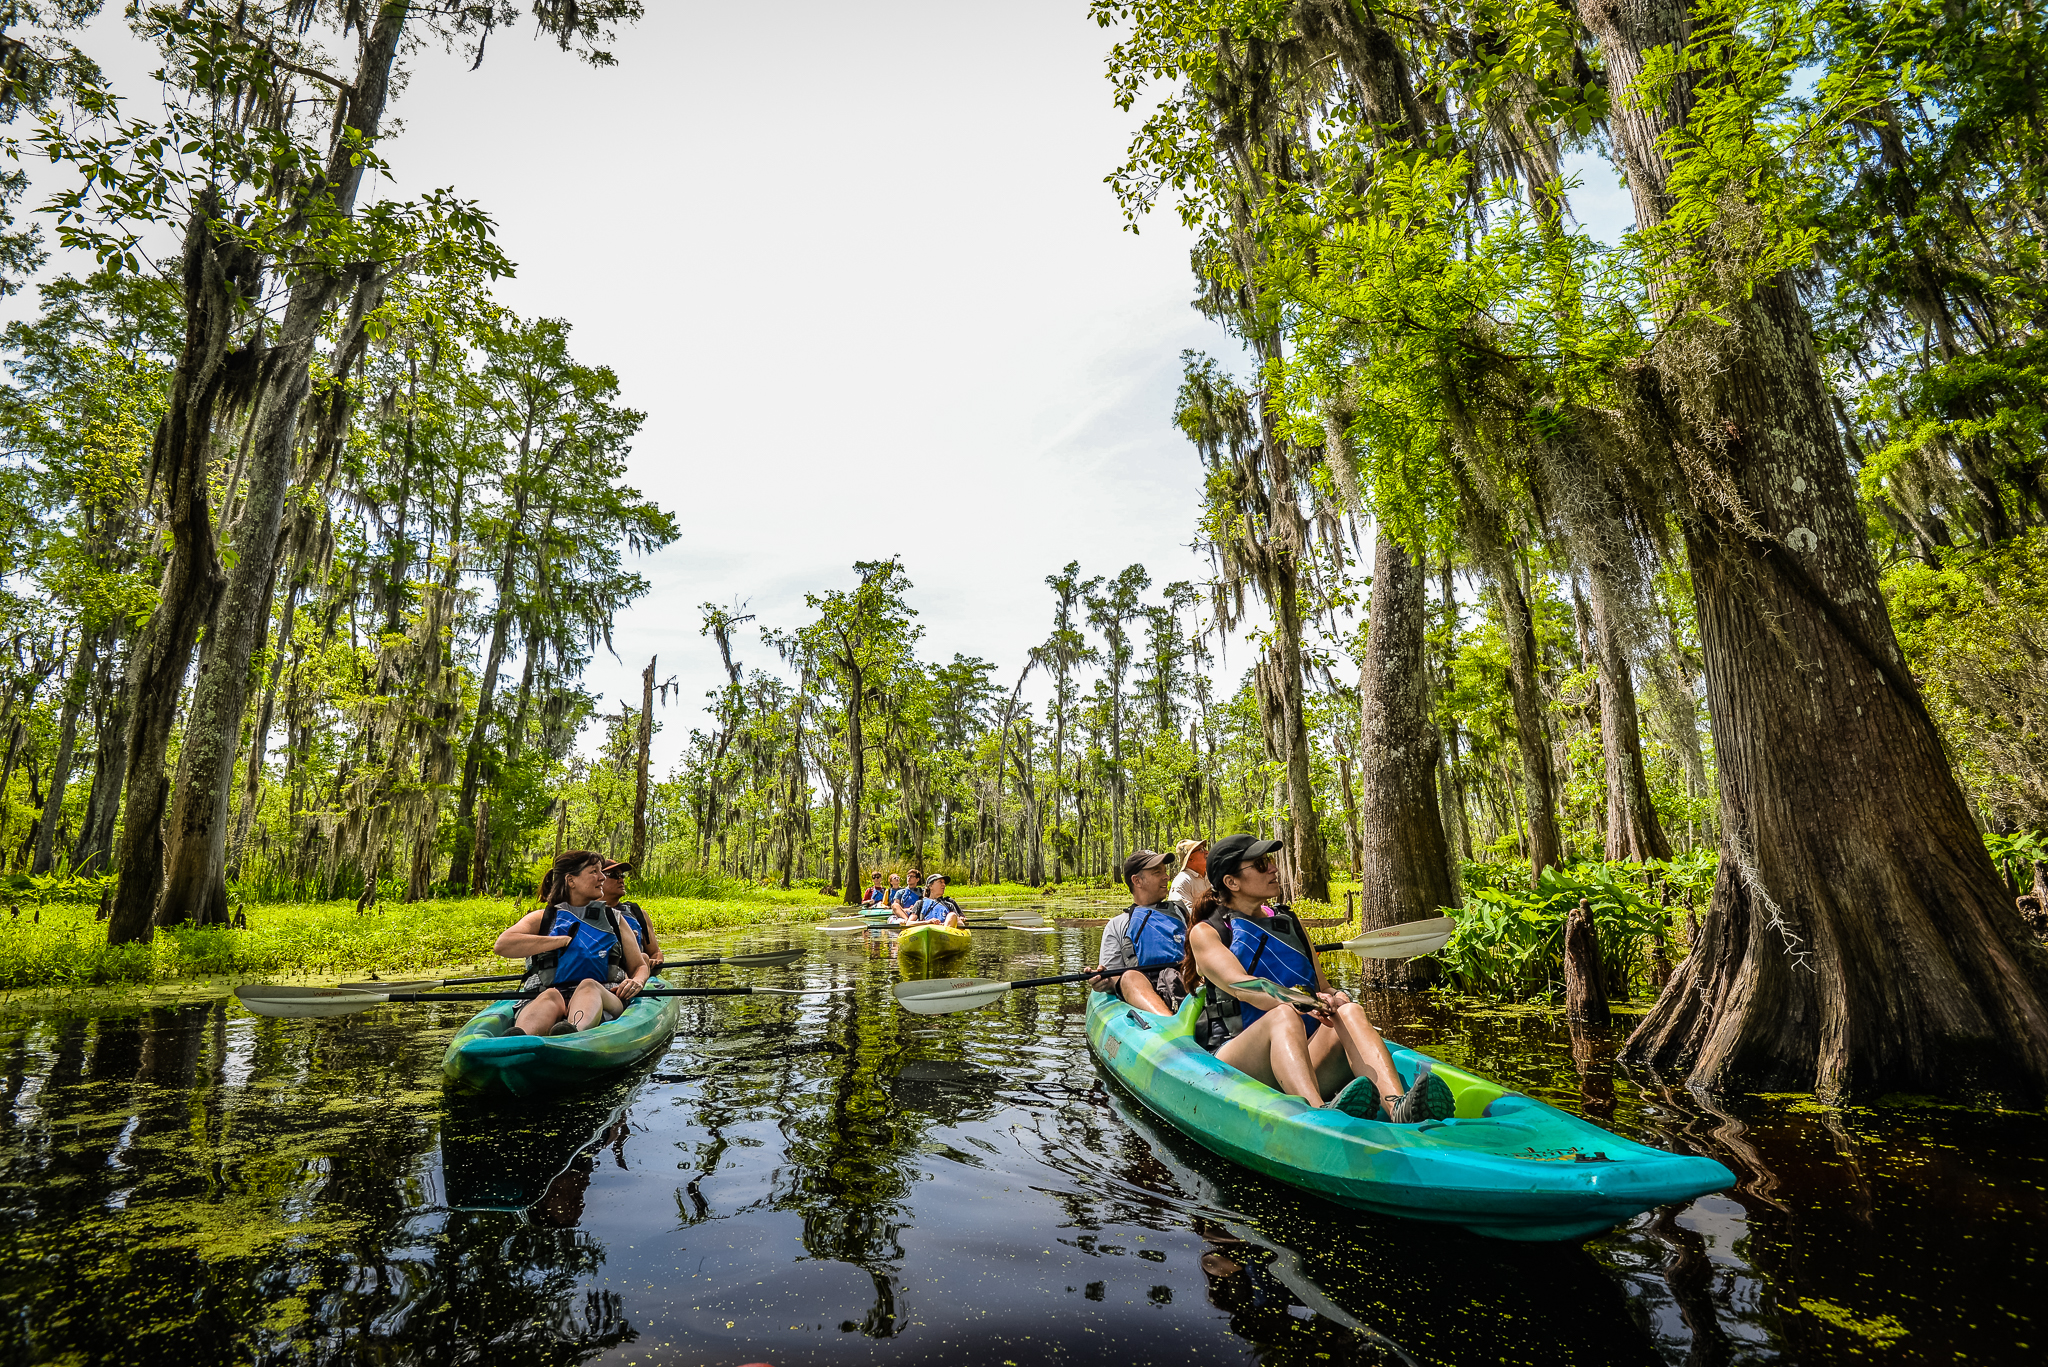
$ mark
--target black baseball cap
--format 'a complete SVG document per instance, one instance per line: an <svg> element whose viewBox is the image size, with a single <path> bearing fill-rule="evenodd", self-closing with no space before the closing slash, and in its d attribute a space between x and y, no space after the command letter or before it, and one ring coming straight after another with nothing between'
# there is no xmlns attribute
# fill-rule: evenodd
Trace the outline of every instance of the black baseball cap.
<svg viewBox="0 0 2048 1367"><path fill-rule="evenodd" d="M1126 858L1122 866L1124 879L1127 883L1135 873L1154 868L1171 862L1170 856L1146 849L1141 849Z"/></svg>
<svg viewBox="0 0 2048 1367"><path fill-rule="evenodd" d="M928 887L935 882L943 882L948 881L946 876L942 873L934 873L925 878L924 885Z"/></svg>
<svg viewBox="0 0 2048 1367"><path fill-rule="evenodd" d="M1283 848L1282 842L1275 840L1262 840L1250 834L1238 834L1225 837L1211 844L1207 857L1207 876L1220 892L1225 877L1239 872L1244 865Z"/></svg>

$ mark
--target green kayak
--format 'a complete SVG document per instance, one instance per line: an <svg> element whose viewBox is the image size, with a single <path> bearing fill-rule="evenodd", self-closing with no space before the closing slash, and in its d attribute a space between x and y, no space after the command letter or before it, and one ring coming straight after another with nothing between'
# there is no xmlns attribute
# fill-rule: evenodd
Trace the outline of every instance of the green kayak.
<svg viewBox="0 0 2048 1367"><path fill-rule="evenodd" d="M475 1091L505 1091L521 1096L545 1088L583 1082L624 1068L664 1045L676 1029L681 999L638 997L614 1020L575 1034L542 1037L507 1035L520 1002L493 1002L465 1023L452 1040L442 1061L446 1080Z"/></svg>
<svg viewBox="0 0 2048 1367"><path fill-rule="evenodd" d="M1346 1205L1386 1214L1459 1225L1486 1236L1525 1241L1576 1240L1600 1232L1655 1206L1688 1200L1735 1185L1734 1174L1715 1160L1649 1148L1481 1077L1388 1041L1405 1084L1413 1085L1418 1065L1428 1064L1456 1096L1456 1118L1399 1126L1320 1109L1269 1088L1219 1061L1194 1042L1193 1030L1203 993L1196 993L1173 1018L1140 1013L1107 994L1091 993L1087 1035L1098 1061L1149 1110L1203 1146L1255 1171Z"/></svg>

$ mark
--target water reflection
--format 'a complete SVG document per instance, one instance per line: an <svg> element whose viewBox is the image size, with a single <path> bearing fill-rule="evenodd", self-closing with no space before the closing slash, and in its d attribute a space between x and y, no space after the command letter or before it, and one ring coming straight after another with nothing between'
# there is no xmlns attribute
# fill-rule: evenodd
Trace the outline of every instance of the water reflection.
<svg viewBox="0 0 2048 1367"><path fill-rule="evenodd" d="M612 1083L539 1100L496 1102L443 1093L438 1058L465 1012L427 1007L308 1022L256 1020L219 1001L0 1018L0 1361L582 1362L1072 1362L1647 1363L2038 1361L2041 1328L2033 1281L2047 1224L2043 1118L1915 1102L1836 1111L1801 1097L1699 1098L1617 1070L1613 1032L1576 1030L1552 1014L1372 992L1367 1007L1395 1036L1652 1143L1711 1152L1741 1175L1736 1192L1649 1215L1582 1248L1515 1245L1342 1209L1234 1168L1165 1128L1096 1075L1083 1044L1083 997L1071 988L1010 993L986 1010L938 1019L903 1015L888 1000L895 956L840 939L758 982L860 985L854 998L691 1000L667 1055ZM988 934L941 973L1013 978L1093 963L1093 937ZM758 936L695 937L690 950L773 947Z"/></svg>

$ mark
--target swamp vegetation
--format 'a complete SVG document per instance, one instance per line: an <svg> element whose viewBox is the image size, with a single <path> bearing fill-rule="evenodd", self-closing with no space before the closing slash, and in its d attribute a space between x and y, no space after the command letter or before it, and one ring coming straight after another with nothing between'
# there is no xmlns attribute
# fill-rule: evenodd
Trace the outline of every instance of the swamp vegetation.
<svg viewBox="0 0 2048 1367"><path fill-rule="evenodd" d="M562 57L608 67L637 0L427 5L327 0L131 7L126 20L161 52L162 110L123 104L78 41L99 5L75 0L0 14L0 134L22 169L0 176L0 293L34 292L0 337L0 876L27 917L0 921L0 983L45 986L239 974L397 971L471 959L559 848L625 855L665 927L799 917L857 897L870 870L945 870L958 890L1103 889L1131 849L1249 828L1284 842L1288 895L1378 927L1452 911L1462 927L1443 955L1382 974L1378 987L1442 987L1441 1002L1556 997L1567 912L1588 905L1613 995L1654 992L1619 1055L1646 1095L1810 1096L1823 1108L1906 1094L2039 1103L2048 1092L2048 673L2048 390L2040 354L2048 164L2037 84L2048 36L2032 7L1965 0L1680 0L1380 9L1357 0L1095 0L1114 97L1139 128L1109 182L1135 232L1164 210L1193 232L1193 303L1239 344L1234 359L1188 354L1171 420L1185 438L1207 578L1157 584L1144 564L1030 566L1050 590L1044 641L1001 665L926 642L908 560L862 559L784 620L707 602L702 632L725 672L670 774L650 772L650 743L673 691L650 658L636 698L602 712L584 674L682 525L627 479L640 413L570 319L517 317L491 291L511 271L488 208L447 190L396 201L365 190L398 151L390 109L427 44L483 61L494 30L531 22ZM1630 224L1594 232L1589 185L1622 190Z"/></svg>

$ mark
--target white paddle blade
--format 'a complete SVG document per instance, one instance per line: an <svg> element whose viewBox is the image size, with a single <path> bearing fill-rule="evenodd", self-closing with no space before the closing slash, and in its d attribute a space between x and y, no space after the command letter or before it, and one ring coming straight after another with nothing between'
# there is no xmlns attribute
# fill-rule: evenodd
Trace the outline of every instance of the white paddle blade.
<svg viewBox="0 0 2048 1367"><path fill-rule="evenodd" d="M1342 949L1365 957L1387 959L1413 958L1432 953L1444 947L1456 929L1456 922L1447 916L1429 920L1405 923L1371 932L1343 943Z"/></svg>
<svg viewBox="0 0 2048 1367"><path fill-rule="evenodd" d="M907 981L896 983L891 991L901 1007L916 1014L937 1015L978 1008L992 1003L1010 989L1009 982L966 978Z"/></svg>
<svg viewBox="0 0 2048 1367"><path fill-rule="evenodd" d="M367 993L410 992L430 991L445 986L445 980L425 980L407 981L372 980L359 982L336 983L336 990Z"/></svg>
<svg viewBox="0 0 2048 1367"><path fill-rule="evenodd" d="M850 986L804 989L791 989L754 986L748 990L754 994L797 996L851 994L856 988Z"/></svg>
<svg viewBox="0 0 2048 1367"><path fill-rule="evenodd" d="M870 928L868 923L864 922L848 923L827 921L819 924L819 928L825 931L835 933L861 931L863 932Z"/></svg>
<svg viewBox="0 0 2048 1367"><path fill-rule="evenodd" d="M800 960L808 951L802 948L728 956L720 961L729 966L754 968L787 966Z"/></svg>
<svg viewBox="0 0 2048 1367"><path fill-rule="evenodd" d="M256 1014L272 1017L297 1018L315 1018L337 1016L369 1009L386 1003L387 999L383 992L359 992L325 988L285 985L245 985L235 988L235 994L245 1007Z"/></svg>

